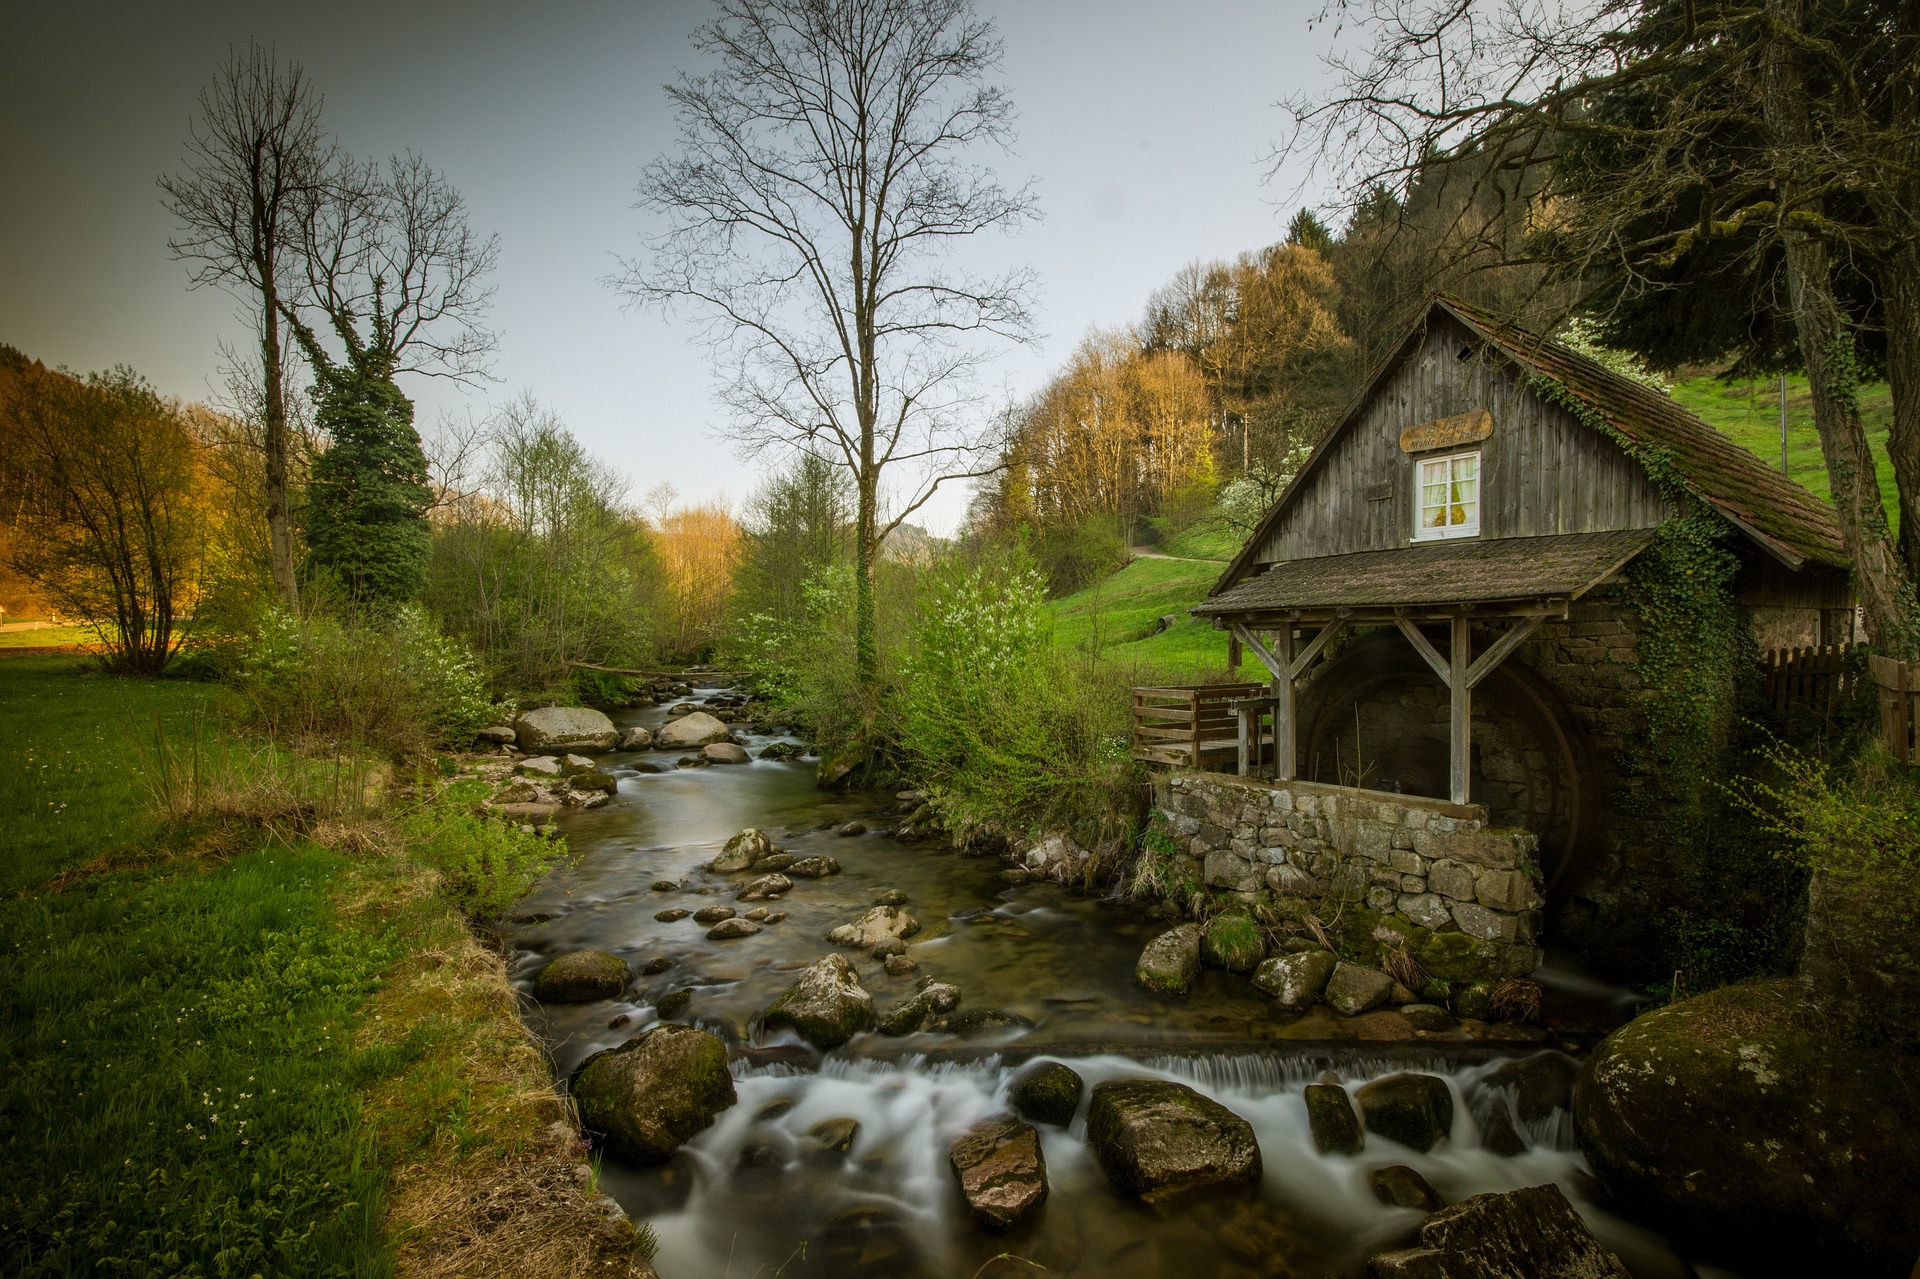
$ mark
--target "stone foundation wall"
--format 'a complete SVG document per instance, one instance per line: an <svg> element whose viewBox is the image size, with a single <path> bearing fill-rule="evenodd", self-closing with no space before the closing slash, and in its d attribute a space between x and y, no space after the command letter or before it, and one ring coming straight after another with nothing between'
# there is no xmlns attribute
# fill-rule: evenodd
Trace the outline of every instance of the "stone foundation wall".
<svg viewBox="0 0 1920 1279"><path fill-rule="evenodd" d="M1294 944L1319 944L1313 923L1365 957L1386 945L1406 944L1430 975L1453 983L1524 974L1539 966L1543 898L1536 837L1527 830L1489 827L1485 809L1408 796L1391 796L1307 782L1280 783L1176 769L1156 779L1157 814L1174 839L1186 876L1270 911Z"/></svg>

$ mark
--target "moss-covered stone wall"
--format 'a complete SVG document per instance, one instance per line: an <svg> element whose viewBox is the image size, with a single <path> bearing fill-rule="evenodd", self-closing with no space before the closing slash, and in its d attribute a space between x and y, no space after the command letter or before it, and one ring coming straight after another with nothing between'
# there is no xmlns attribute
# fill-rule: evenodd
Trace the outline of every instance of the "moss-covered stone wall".
<svg viewBox="0 0 1920 1279"><path fill-rule="evenodd" d="M1158 818L1173 837L1189 877L1275 912L1295 942L1318 946L1324 933L1361 956L1388 944L1408 944L1427 972L1446 981L1476 981L1527 973L1540 964L1543 893L1536 836L1524 829L1491 827L1484 808L1305 782L1272 782L1178 769L1156 779Z"/></svg>

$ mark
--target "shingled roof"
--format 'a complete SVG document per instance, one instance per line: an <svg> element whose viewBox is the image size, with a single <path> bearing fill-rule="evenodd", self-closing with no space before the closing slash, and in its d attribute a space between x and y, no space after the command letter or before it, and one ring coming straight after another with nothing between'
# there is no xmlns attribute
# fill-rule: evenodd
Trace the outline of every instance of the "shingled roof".
<svg viewBox="0 0 1920 1279"><path fill-rule="evenodd" d="M1612 428L1639 446L1664 450L1690 491L1720 512L1755 541L1797 569L1807 559L1843 569L1849 564L1833 508L1700 419L1669 396L1619 374L1565 346L1505 322L1456 299L1441 296L1434 306L1446 311L1534 375L1554 380L1604 417Z"/></svg>
<svg viewBox="0 0 1920 1279"><path fill-rule="evenodd" d="M1553 380L1600 415L1614 431L1637 446L1663 451L1689 491L1723 515L1753 541L1794 570L1811 563L1845 569L1849 564L1833 508L1714 429L1667 395L1621 375L1563 345L1502 320L1457 299L1441 296L1370 376L1361 395L1325 439L1212 588L1209 613L1230 593L1238 599L1240 584L1252 585L1253 558L1275 519L1336 439L1345 432L1396 366L1411 353L1436 313L1448 314L1532 376ZM1524 539L1537 544L1554 539Z"/></svg>
<svg viewBox="0 0 1920 1279"><path fill-rule="evenodd" d="M1654 530L1642 529L1577 534L1429 543L1400 548L1284 561L1191 609L1196 615L1247 614L1288 610L1402 605L1412 601L1438 605L1577 598L1616 572L1650 543Z"/></svg>

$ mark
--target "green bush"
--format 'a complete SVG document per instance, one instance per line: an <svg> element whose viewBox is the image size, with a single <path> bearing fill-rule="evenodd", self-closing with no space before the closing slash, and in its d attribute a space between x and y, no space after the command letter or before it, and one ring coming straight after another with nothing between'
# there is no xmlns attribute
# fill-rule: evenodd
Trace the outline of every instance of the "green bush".
<svg viewBox="0 0 1920 1279"><path fill-rule="evenodd" d="M932 570L891 718L910 776L923 785L950 826L1064 825L1095 839L1128 822L1136 771L1129 757L1126 684L1121 674L1096 658L1059 651L1051 643L1051 619L1045 604L1045 583L1024 553L1014 552L974 566L955 559Z"/></svg>
<svg viewBox="0 0 1920 1279"><path fill-rule="evenodd" d="M1812 881L1806 910L1804 971L1823 998L1836 997L1859 1028L1920 1048L1920 782L1878 747L1839 767L1775 741L1762 754L1771 776L1735 782L1734 797L1786 844L1786 860Z"/></svg>
<svg viewBox="0 0 1920 1279"><path fill-rule="evenodd" d="M413 857L442 874L442 893L467 915L481 919L493 917L524 895L536 880L569 852L563 839L523 831L518 827L476 813L473 806L484 794L484 785L471 780L446 787L434 800L419 804L401 816L401 832Z"/></svg>
<svg viewBox="0 0 1920 1279"><path fill-rule="evenodd" d="M488 701L485 681L469 652L440 633L419 609L408 606L381 622L321 616L303 620L276 609L262 621L234 678L257 729L297 747L334 749L369 748L399 756L463 744L499 713Z"/></svg>

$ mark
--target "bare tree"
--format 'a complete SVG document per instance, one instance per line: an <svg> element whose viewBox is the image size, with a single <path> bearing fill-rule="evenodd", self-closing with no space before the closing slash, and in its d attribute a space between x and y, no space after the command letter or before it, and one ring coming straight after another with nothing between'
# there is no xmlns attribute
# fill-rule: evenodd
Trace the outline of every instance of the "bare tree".
<svg viewBox="0 0 1920 1279"><path fill-rule="evenodd" d="M1836 510L1871 638L1891 650L1910 650L1916 639L1911 569L1895 551L1855 393L1860 313L1848 309L1836 280L1844 268L1901 283L1920 261L1900 247L1914 242L1915 214L1900 203L1915 181L1901 166L1920 149L1911 64L1890 79L1902 92L1879 96L1857 71L1886 48L1914 48L1913 19L1880 21L1875 4L1829 7L1815 32L1800 0L1695 0L1685 3L1597 0L1554 7L1527 0L1365 0L1336 8L1371 37L1361 55L1334 60L1338 84L1329 95L1293 99L1291 147L1309 154L1351 191L1410 190L1439 171L1471 184L1455 239L1486 246L1493 261L1537 263L1551 279L1573 284L1566 308L1598 293L1670 300L1713 287L1716 273L1746 276L1745 296L1715 295L1714 305L1760 304L1774 287L1762 277L1777 269L1783 303L1809 383ZM1894 452L1904 521L1920 518L1920 460L1920 404L1896 380ZM1920 371L1920 334L1904 331L1888 343ZM1502 240L1499 227L1530 227L1522 245Z"/></svg>
<svg viewBox="0 0 1920 1279"><path fill-rule="evenodd" d="M481 323L494 295L486 280L499 259L498 235L481 236L470 225L463 195L416 154L391 156L385 164L340 158L307 193L297 215L302 288L281 292L280 311L295 328L319 371L336 358L317 342L322 324L338 341L349 364L372 358L386 364L386 375L408 372L469 382L487 377L498 337Z"/></svg>
<svg viewBox="0 0 1920 1279"><path fill-rule="evenodd" d="M982 278L953 268L943 257L959 240L993 228L1012 228L1035 213L1030 190L1007 190L974 154L1010 142L1011 104L988 79L1002 52L991 23L976 16L970 0L719 0L720 16L696 32L694 46L720 63L713 73L683 76L666 91L678 112L682 149L643 170L640 207L665 218L649 261L626 264L614 284L638 302L689 305L708 319L707 337L723 354L732 437L750 452L778 445L823 452L851 472L856 493L856 664L863 684L877 673L873 572L882 540L947 481L987 474L995 468L993 442L974 426L974 377L993 340L1027 341L1031 334L1029 271ZM883 478L891 466L912 472L913 483L882 522Z"/></svg>
<svg viewBox="0 0 1920 1279"><path fill-rule="evenodd" d="M293 604L299 591L293 575L293 528L287 495L287 377L280 326L282 294L298 247L295 211L308 200L332 163L332 146L320 126L320 98L298 62L281 63L274 50L254 43L244 55L234 51L200 95L200 116L190 127L185 168L159 180L167 207L180 222L181 234L166 243L176 257L191 263L194 285L216 284L238 297L259 338L261 419L266 435L267 530L274 587L286 603Z"/></svg>

